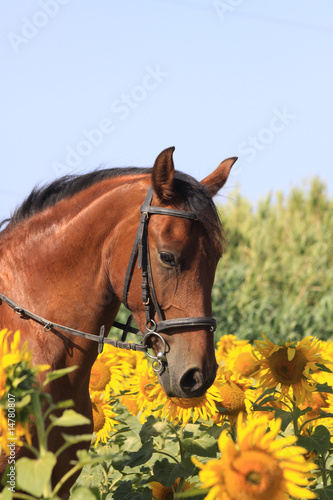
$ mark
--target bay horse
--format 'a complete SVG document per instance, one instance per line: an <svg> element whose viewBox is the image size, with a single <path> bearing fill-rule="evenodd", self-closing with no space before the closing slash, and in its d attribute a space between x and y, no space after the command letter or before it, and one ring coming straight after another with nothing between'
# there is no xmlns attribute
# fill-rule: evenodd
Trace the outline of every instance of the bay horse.
<svg viewBox="0 0 333 500"><path fill-rule="evenodd" d="M92 413L88 387L91 367L96 359L100 345L92 340L101 337L101 325L109 332L122 301L129 308L141 332L145 333L146 345L154 349L153 357L159 368L159 380L167 395L185 398L202 396L214 381L217 367L215 358L213 332L215 320L211 316L211 293L217 264L222 254L223 230L212 198L225 183L236 158L230 158L222 162L215 171L200 182L174 169L172 146L159 154L152 169L125 168L97 170L89 174L66 176L32 192L15 212L0 235L0 292L4 298L0 307L0 326L15 331L20 329L22 342L27 340L35 364L49 364L52 370L77 365L78 369L46 387L54 401L72 399L76 411L92 419ZM70 461L76 458L77 447L73 446L61 455L52 475L54 485L68 471ZM55 452L61 442L61 431L54 429L50 435L49 448ZM61 331L59 324L84 332L90 332L90 338ZM92 424L71 430L73 434L92 433ZM31 312L32 316L12 314L16 304ZM72 477L61 491L65 499L76 477ZM6 457L2 457L2 472L6 464ZM138 259L142 273L134 264ZM17 450L17 458L24 452Z"/></svg>

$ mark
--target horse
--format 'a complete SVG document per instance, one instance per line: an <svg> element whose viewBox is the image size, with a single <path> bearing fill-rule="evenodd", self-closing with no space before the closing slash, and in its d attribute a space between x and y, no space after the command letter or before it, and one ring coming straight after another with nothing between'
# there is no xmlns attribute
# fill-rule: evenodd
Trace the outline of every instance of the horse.
<svg viewBox="0 0 333 500"><path fill-rule="evenodd" d="M211 295L217 263L222 255L224 239L223 230L213 198L227 181L232 166L237 158L228 158L200 182L174 168L173 147L160 152L152 169L126 168L99 169L87 174L65 176L43 187L34 189L12 216L7 225L0 233L0 290L2 299L0 309L0 325L13 331L20 330L22 342L26 341L33 353L33 364L49 364L52 370L73 366L79 367L64 378L51 382L46 389L54 402L70 399L74 402L74 409L92 421L92 412L88 388L91 368L104 342L103 331L109 332L122 302L129 308L144 339L142 344L126 344L125 348L153 349L152 357L159 375L159 381L167 395L183 398L202 396L215 379L217 367L214 346L215 321L211 316ZM62 454L53 471L52 481L55 485L69 469L78 447L73 445ZM49 449L55 452L61 442L61 431L54 428L49 437ZM72 434L92 433L91 424L71 429ZM65 483L60 493L65 499L77 475ZM17 459L26 452L22 448L17 451ZM2 472L6 465L6 456L1 459ZM79 447L88 449L90 444L84 443ZM121 348L121 341L115 341L115 345Z"/></svg>

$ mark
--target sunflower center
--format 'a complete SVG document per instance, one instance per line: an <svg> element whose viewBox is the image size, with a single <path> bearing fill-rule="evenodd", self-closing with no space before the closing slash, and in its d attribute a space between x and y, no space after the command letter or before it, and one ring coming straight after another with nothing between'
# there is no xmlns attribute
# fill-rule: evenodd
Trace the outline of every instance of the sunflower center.
<svg viewBox="0 0 333 500"><path fill-rule="evenodd" d="M238 385L231 381L227 381L219 390L221 398L221 402L217 405L227 409L227 411L224 411L224 414L229 415L237 415L241 411L246 411L245 404L245 393Z"/></svg>
<svg viewBox="0 0 333 500"><path fill-rule="evenodd" d="M109 367L102 362L98 360L94 363L91 371L90 380L89 386L92 391L103 391L108 383L110 382L111 377L111 373Z"/></svg>
<svg viewBox="0 0 333 500"><path fill-rule="evenodd" d="M303 377L303 371L307 363L307 360L301 350L296 350L293 359L291 360L288 359L288 352L287 347L283 347L277 351L272 354L269 359L269 364L273 375L277 382L286 385L290 385L299 383Z"/></svg>
<svg viewBox="0 0 333 500"><path fill-rule="evenodd" d="M283 489L283 473L276 459L262 451L252 450L239 452L226 471L225 475L226 489L229 495L232 500L266 500L270 498L276 498L276 495Z"/></svg>
<svg viewBox="0 0 333 500"><path fill-rule="evenodd" d="M186 409L199 406L205 398L205 396L197 398L182 398L172 397L170 398L174 404L181 408Z"/></svg>
<svg viewBox="0 0 333 500"><path fill-rule="evenodd" d="M257 370L258 366L258 364L251 354L249 352L245 352L238 355L235 361L234 368L234 369L245 377L249 377L251 375Z"/></svg>
<svg viewBox="0 0 333 500"><path fill-rule="evenodd" d="M174 498L174 497L173 493L172 488L166 488L164 492L163 493L161 500L173 500Z"/></svg>
<svg viewBox="0 0 333 500"><path fill-rule="evenodd" d="M93 421L94 427L94 432L98 432L102 429L103 429L105 422L106 421L104 412L102 406L94 402L92 402Z"/></svg>

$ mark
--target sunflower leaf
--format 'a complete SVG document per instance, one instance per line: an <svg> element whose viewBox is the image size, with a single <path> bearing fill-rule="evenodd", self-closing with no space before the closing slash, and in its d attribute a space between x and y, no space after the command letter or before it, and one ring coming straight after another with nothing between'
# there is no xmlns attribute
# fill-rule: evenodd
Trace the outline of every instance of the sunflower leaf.
<svg viewBox="0 0 333 500"><path fill-rule="evenodd" d="M318 488L313 491L317 494L317 498L320 500L332 500L333 496L333 485L330 485L323 488Z"/></svg>
<svg viewBox="0 0 333 500"><path fill-rule="evenodd" d="M145 442L142 446L138 451L126 453L118 454L117 456L113 457L112 464L114 468L121 471L124 467L128 466L132 468L138 466L146 464L152 456L154 448L153 447L153 439Z"/></svg>
<svg viewBox="0 0 333 500"><path fill-rule="evenodd" d="M326 383L328 382L326 382L322 384L317 384L316 387L316 392L321 392L331 394L333 394L333 388Z"/></svg>
<svg viewBox="0 0 333 500"><path fill-rule="evenodd" d="M322 371L330 373L333 373L332 370L329 369L326 365L318 363L316 363L316 366Z"/></svg>
<svg viewBox="0 0 333 500"><path fill-rule="evenodd" d="M169 462L167 458L163 458L162 460L157 460L153 467L153 471L154 475L152 480L160 482L164 487L171 487L178 477L186 477L192 474L194 467L190 459L186 460L182 463Z"/></svg>
<svg viewBox="0 0 333 500"><path fill-rule="evenodd" d="M67 367L62 369L56 370L51 371L46 374L45 380L42 386L45 387L48 383L64 376L72 372L77 369L77 368L76 364L75 366Z"/></svg>
<svg viewBox="0 0 333 500"><path fill-rule="evenodd" d="M152 491L147 489L141 492L134 492L132 489L132 481L127 481L120 484L116 490L114 491L113 496L114 500L152 500Z"/></svg>
<svg viewBox="0 0 333 500"><path fill-rule="evenodd" d="M208 457L215 458L217 454L217 447L216 440L211 436L206 433L204 437L194 439L188 438L184 439L183 442L184 449L192 455L194 454L203 457Z"/></svg>
<svg viewBox="0 0 333 500"><path fill-rule="evenodd" d="M139 433L141 440L142 444L143 443L147 441L152 437L156 437L161 435L164 431L168 429L168 425L167 422L165 422L157 421L154 416L150 415L147 420L142 427Z"/></svg>
<svg viewBox="0 0 333 500"><path fill-rule="evenodd" d="M326 427L322 425L318 425L312 435L308 436L300 436L297 441L297 445L304 447L308 451L315 451L320 454L325 455L330 447L330 433Z"/></svg>
<svg viewBox="0 0 333 500"><path fill-rule="evenodd" d="M57 418L52 415L50 417L54 426L69 427L82 425L86 425L90 423L90 420L86 417L82 415L71 409L67 409L69 410L65 410L61 416Z"/></svg>
<svg viewBox="0 0 333 500"><path fill-rule="evenodd" d="M293 420L297 419L301 416L302 412L299 408L295 408L295 410L291 412L286 411L281 409L276 409L275 414L275 419L280 418L281 420L281 431L284 432L288 426Z"/></svg>
<svg viewBox="0 0 333 500"><path fill-rule="evenodd" d="M20 459L16 462L17 480L17 484L18 488L22 489L28 493L37 497L41 497L45 486L49 483L53 469L56 463L56 458L53 453L47 451L44 456L37 459L31 459L24 457Z"/></svg>
<svg viewBox="0 0 333 500"><path fill-rule="evenodd" d="M76 486L73 490L73 492L71 496L71 500L99 500L100 496L98 488L90 488L83 486Z"/></svg>

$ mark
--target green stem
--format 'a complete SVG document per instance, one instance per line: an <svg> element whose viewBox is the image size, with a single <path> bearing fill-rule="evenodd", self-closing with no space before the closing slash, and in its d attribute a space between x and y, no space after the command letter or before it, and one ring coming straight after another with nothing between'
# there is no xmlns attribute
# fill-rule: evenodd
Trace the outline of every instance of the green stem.
<svg viewBox="0 0 333 500"><path fill-rule="evenodd" d="M172 459L178 464L180 463L177 459L170 454L166 452L158 450L153 450L153 453L160 454L167 456Z"/></svg>
<svg viewBox="0 0 333 500"><path fill-rule="evenodd" d="M19 493L15 492L13 495L13 498L16 498L24 500L36 500L36 497L23 493Z"/></svg>
<svg viewBox="0 0 333 500"><path fill-rule="evenodd" d="M185 482L185 477L181 477L179 481L179 483L177 488L176 493L178 493L182 492Z"/></svg>
<svg viewBox="0 0 333 500"><path fill-rule="evenodd" d="M35 418L35 424L37 432L38 441L39 449L39 457L41 458L45 456L48 452L47 447L47 437L44 426L44 422L42 412L40 400L40 392L36 390L32 393L31 398L33 414ZM49 498L51 493L52 488L51 483L51 479L45 486L43 492L43 498Z"/></svg>
<svg viewBox="0 0 333 500"><path fill-rule="evenodd" d="M35 418L35 424L37 432L38 441L39 449L39 454L41 457L45 455L47 451L47 443L45 437L45 432L42 414L39 395L40 392L34 391L31 396L33 414Z"/></svg>
<svg viewBox="0 0 333 500"><path fill-rule="evenodd" d="M293 419L294 434L298 437L300 434L300 432L298 426L298 419L299 418L295 417ZM297 407L294 401L293 402L293 411L294 413Z"/></svg>
<svg viewBox="0 0 333 500"><path fill-rule="evenodd" d="M326 487L327 485L326 467L326 459L324 455L325 454L321 454L321 458L323 466L322 468L322 472L323 486Z"/></svg>
<svg viewBox="0 0 333 500"><path fill-rule="evenodd" d="M54 488L52 492L52 496L55 496L66 481L74 474L82 468L82 466L81 464L77 464L71 469L63 476L62 477Z"/></svg>
<svg viewBox="0 0 333 500"><path fill-rule="evenodd" d="M303 423L300 428L299 430L300 434L302 430L305 425L310 422L316 420L318 420L320 417L317 416L317 417L312 418L308 420L307 420L304 422Z"/></svg>

